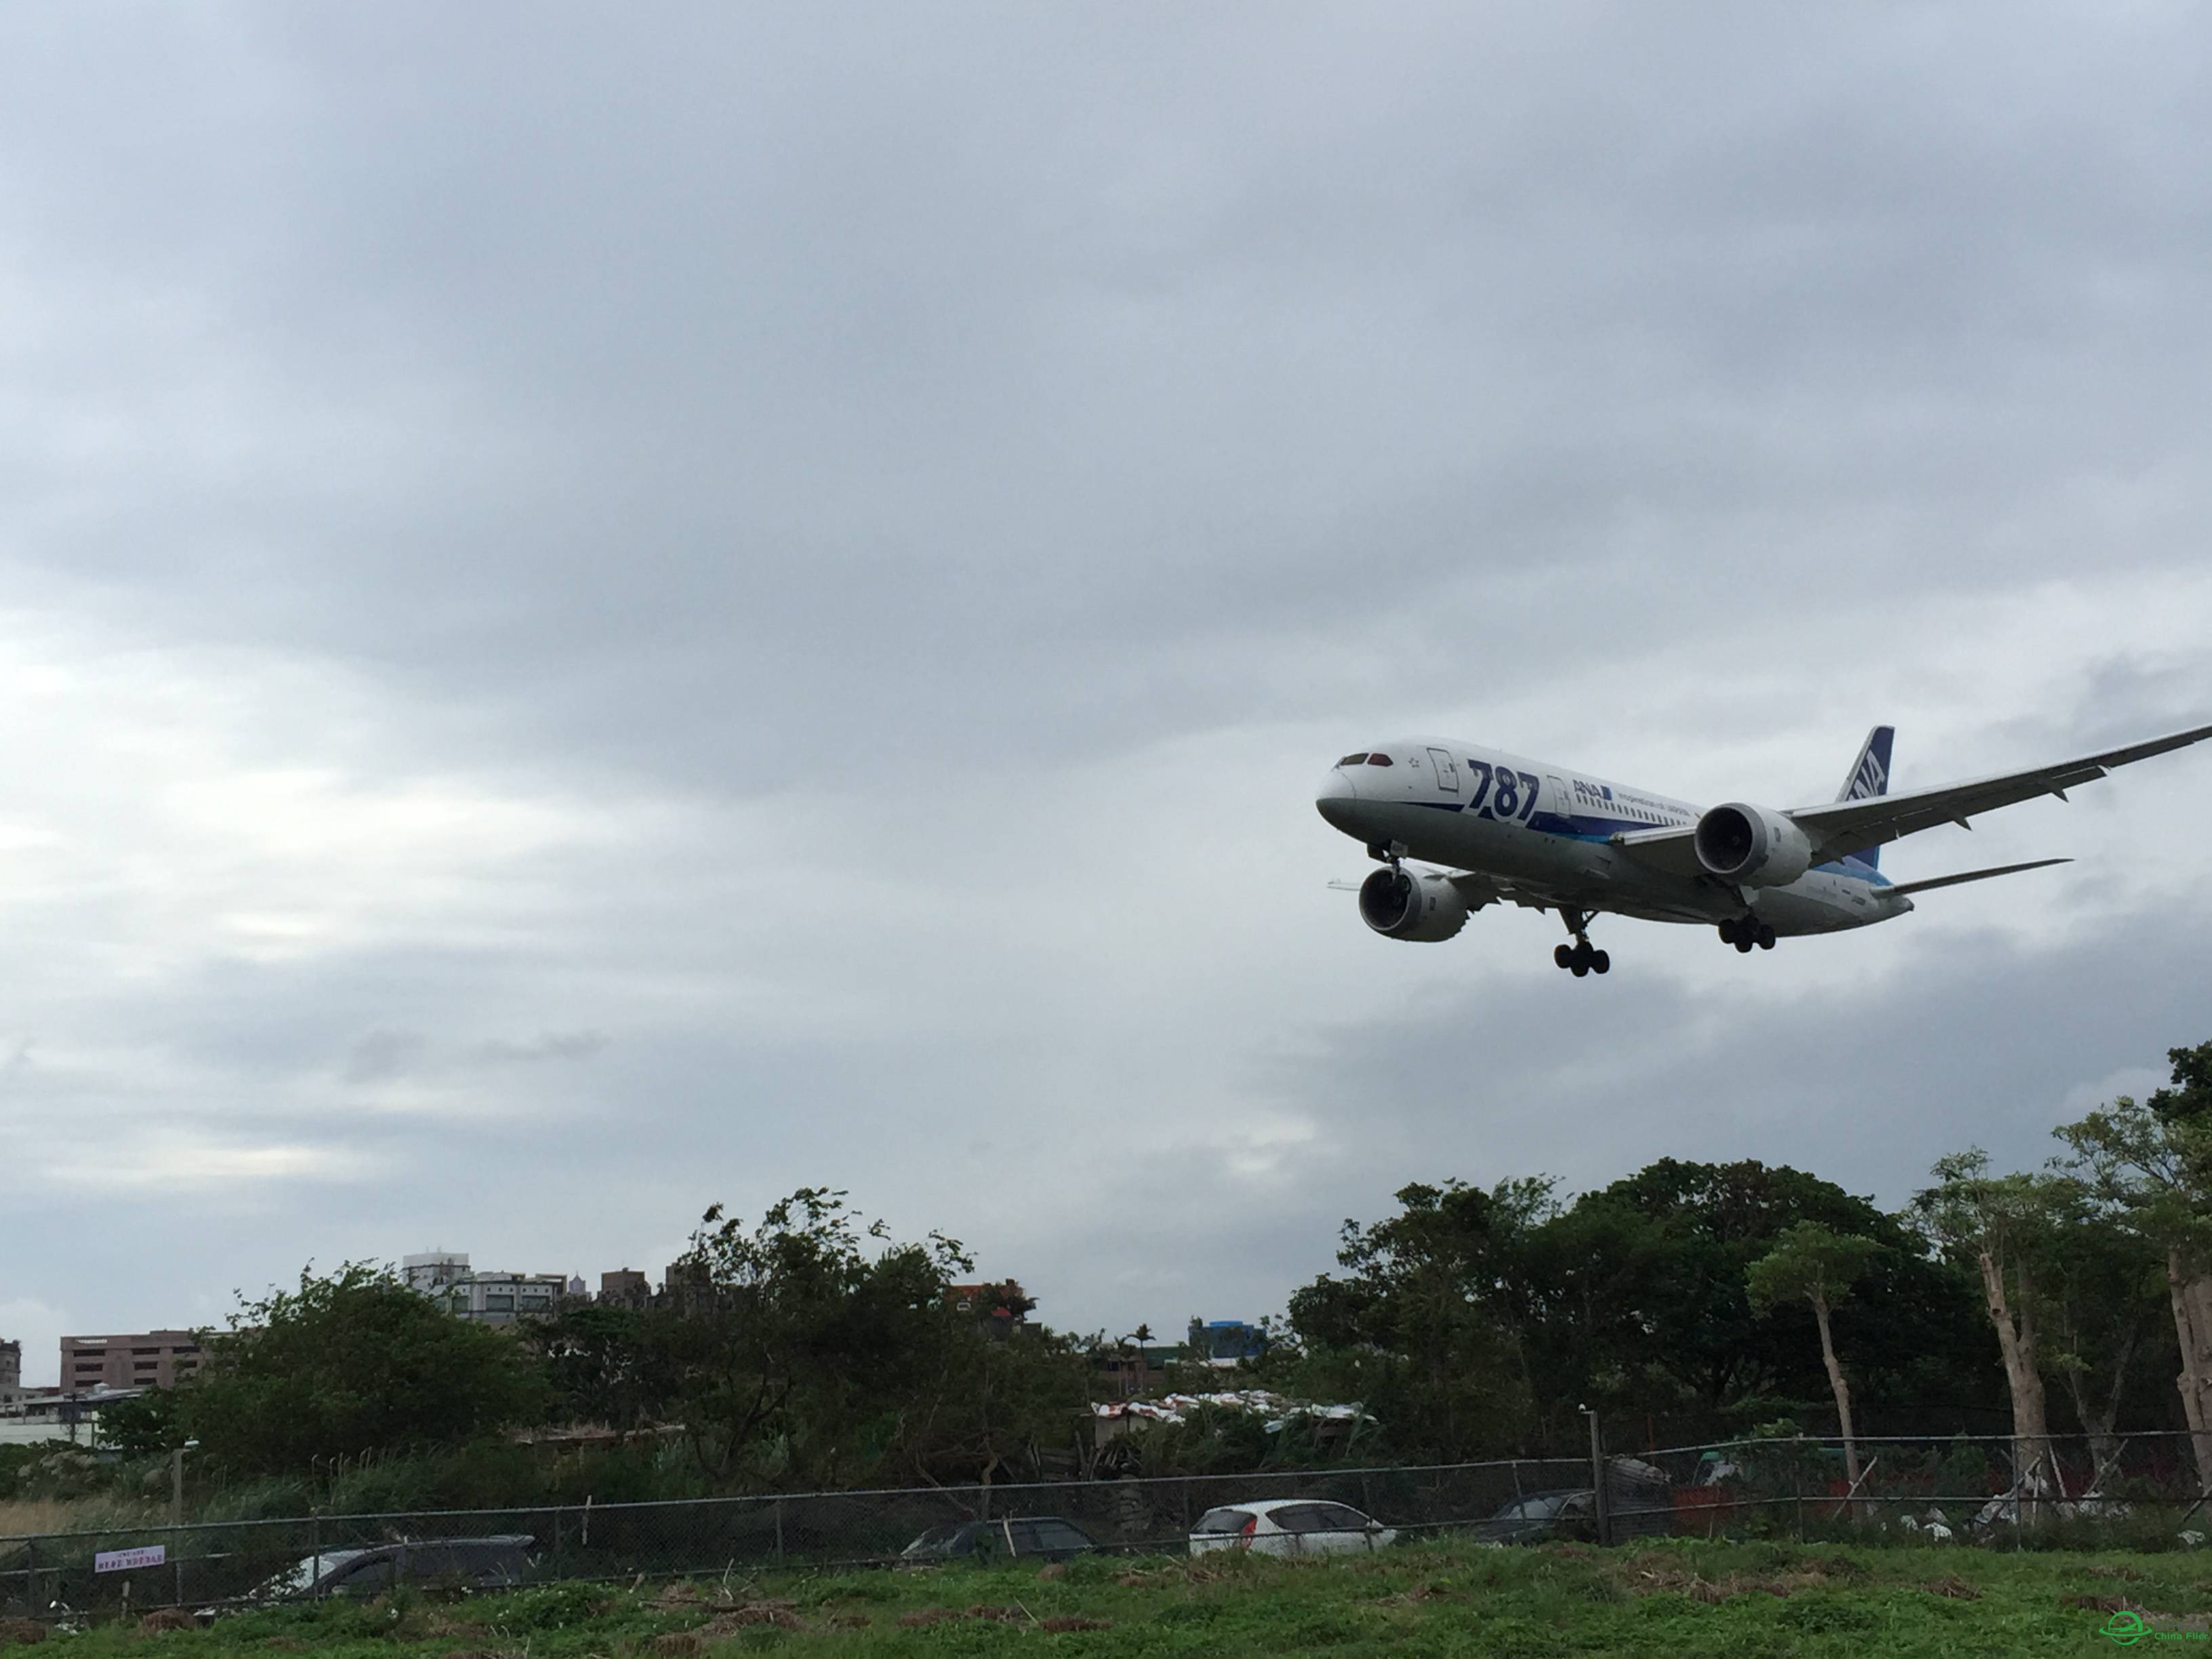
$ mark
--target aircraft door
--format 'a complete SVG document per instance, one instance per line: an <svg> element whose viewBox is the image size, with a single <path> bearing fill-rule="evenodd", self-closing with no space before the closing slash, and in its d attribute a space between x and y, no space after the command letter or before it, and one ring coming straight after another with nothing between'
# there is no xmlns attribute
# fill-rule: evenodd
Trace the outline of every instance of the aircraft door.
<svg viewBox="0 0 2212 1659"><path fill-rule="evenodd" d="M1437 787L1442 792L1458 796L1461 788L1457 767L1451 755L1443 749L1432 747L1428 750Z"/></svg>

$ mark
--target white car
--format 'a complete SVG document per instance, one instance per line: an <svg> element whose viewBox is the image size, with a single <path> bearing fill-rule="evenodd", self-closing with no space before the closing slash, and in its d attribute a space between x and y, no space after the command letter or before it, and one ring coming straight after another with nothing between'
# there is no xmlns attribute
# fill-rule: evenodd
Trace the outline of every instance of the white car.
<svg viewBox="0 0 2212 1659"><path fill-rule="evenodd" d="M1244 1549L1269 1555L1290 1556L1369 1552L1391 1544L1397 1536L1395 1531L1348 1505L1312 1499L1264 1499L1217 1507L1202 1516L1188 1536L1189 1552L1194 1555L1223 1549Z"/></svg>

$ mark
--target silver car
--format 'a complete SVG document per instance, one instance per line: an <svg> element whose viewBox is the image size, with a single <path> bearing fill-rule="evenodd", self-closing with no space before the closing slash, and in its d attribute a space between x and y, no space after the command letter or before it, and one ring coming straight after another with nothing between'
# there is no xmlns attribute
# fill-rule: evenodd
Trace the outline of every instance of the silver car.
<svg viewBox="0 0 2212 1659"><path fill-rule="evenodd" d="M1348 1505L1322 1500L1293 1498L1261 1500L1218 1506L1202 1516L1188 1536L1189 1551L1194 1555L1224 1549L1241 1549L1277 1556L1312 1555L1368 1552L1388 1546L1396 1540L1395 1531Z"/></svg>

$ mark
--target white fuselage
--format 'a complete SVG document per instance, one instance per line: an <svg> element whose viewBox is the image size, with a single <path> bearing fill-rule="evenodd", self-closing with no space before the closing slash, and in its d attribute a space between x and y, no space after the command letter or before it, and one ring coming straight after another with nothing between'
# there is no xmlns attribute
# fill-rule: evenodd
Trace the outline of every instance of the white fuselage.
<svg viewBox="0 0 2212 1659"><path fill-rule="evenodd" d="M1452 739L1403 738L1337 763L1322 784L1316 805L1332 826L1385 855L1401 855L1492 878L1505 894L1652 920L1711 925L1745 915L1747 907L1778 936L1838 932L1889 919L1913 908L1871 865L1852 858L1816 866L1787 884L1747 890L1708 878L1671 875L1636 861L1611 843L1617 836L1694 826L1703 810L1687 801L1605 780L1589 773Z"/></svg>

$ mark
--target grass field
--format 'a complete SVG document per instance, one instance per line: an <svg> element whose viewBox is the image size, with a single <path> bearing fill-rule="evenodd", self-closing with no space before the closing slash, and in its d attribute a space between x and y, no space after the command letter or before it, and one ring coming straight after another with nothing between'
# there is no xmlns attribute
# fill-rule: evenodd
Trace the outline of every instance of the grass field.
<svg viewBox="0 0 2212 1659"><path fill-rule="evenodd" d="M2212 1606L2212 1554L2103 1555L1688 1543L1601 1552L1565 1546L1502 1551L1438 1542L1365 1556L1296 1563L1227 1553L1195 1559L1091 1558L1059 1568L963 1568L617 1587L573 1584L446 1602L416 1598L236 1613L201 1630L107 1626L47 1641L81 1659L212 1659L293 1654L447 1659L663 1659L775 1650L799 1656L1054 1654L1106 1656L1629 1654L1658 1656L2094 1654L2117 1647L2105 1628L2121 1608L2142 1609L2146 1650L2212 1652L2204 1612Z"/></svg>

